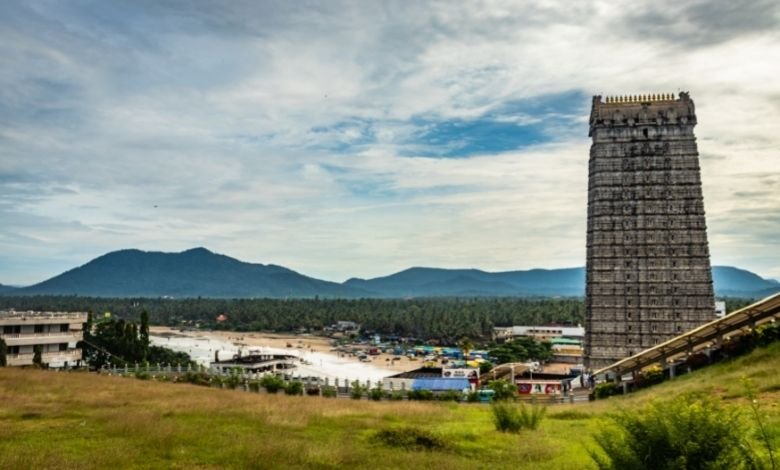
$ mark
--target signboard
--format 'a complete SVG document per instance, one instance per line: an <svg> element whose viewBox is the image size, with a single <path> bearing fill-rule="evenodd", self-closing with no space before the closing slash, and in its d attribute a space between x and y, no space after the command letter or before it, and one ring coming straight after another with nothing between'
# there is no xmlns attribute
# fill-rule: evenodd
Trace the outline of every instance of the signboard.
<svg viewBox="0 0 780 470"><path fill-rule="evenodd" d="M720 318L726 315L726 302L724 301L716 301L715 304L715 317Z"/></svg>
<svg viewBox="0 0 780 470"><path fill-rule="evenodd" d="M464 368L448 369L444 368L446 369L442 369L442 377L447 378L458 378L479 379L479 369L469 368Z"/></svg>

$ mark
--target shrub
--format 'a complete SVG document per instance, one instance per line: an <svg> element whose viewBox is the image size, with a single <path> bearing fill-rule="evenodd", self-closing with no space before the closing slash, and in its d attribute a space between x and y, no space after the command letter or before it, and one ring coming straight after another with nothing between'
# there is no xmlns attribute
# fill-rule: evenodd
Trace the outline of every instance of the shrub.
<svg viewBox="0 0 780 470"><path fill-rule="evenodd" d="M479 402L479 392L475 391L470 391L466 396L466 401L470 403L474 403Z"/></svg>
<svg viewBox="0 0 780 470"><path fill-rule="evenodd" d="M336 398L337 396L337 391L335 387L330 386L326 386L321 389L321 394L323 397L330 398Z"/></svg>
<svg viewBox="0 0 780 470"><path fill-rule="evenodd" d="M279 377L275 375L270 374L262 377L260 381L260 384L268 393L275 394L280 390L285 389L285 381Z"/></svg>
<svg viewBox="0 0 780 470"><path fill-rule="evenodd" d="M415 400L428 401L434 398L433 392L429 390L412 390L408 392L408 396L409 400Z"/></svg>
<svg viewBox="0 0 780 470"><path fill-rule="evenodd" d="M664 373L663 368L659 365L654 365L645 369L642 373L642 381L643 385L651 385L659 383L664 380Z"/></svg>
<svg viewBox="0 0 780 470"><path fill-rule="evenodd" d="M743 451L741 438L744 433L736 411L724 408L711 398L697 398L691 395L686 395L671 401L657 401L638 411L624 411L610 416L615 426L607 427L594 436L600 452L591 450L590 454L600 469L651 469L655 470L674 469L740 468L752 458Z"/></svg>
<svg viewBox="0 0 780 470"><path fill-rule="evenodd" d="M187 372L180 376L180 381L184 381L193 384L203 386L209 386L211 379L207 373L203 372Z"/></svg>
<svg viewBox="0 0 780 470"><path fill-rule="evenodd" d="M546 413L546 408L535 404L530 406L525 405L524 403L516 404L498 402L491 405L491 409L496 430L503 432L508 432L517 433L523 429L536 429Z"/></svg>
<svg viewBox="0 0 780 470"><path fill-rule="evenodd" d="M381 430L374 436L374 440L382 445L409 450L440 450L448 447L446 442L442 437L419 428L413 427L385 429Z"/></svg>
<svg viewBox="0 0 780 470"><path fill-rule="evenodd" d="M756 329L755 333L758 344L762 346L766 346L770 344L775 341L780 340L780 323L768 323L760 326Z"/></svg>
<svg viewBox="0 0 780 470"><path fill-rule="evenodd" d="M351 384L351 391L350 389L351 398L356 400L360 400L362 397L364 393L364 387L357 381L353 381Z"/></svg>
<svg viewBox="0 0 780 470"><path fill-rule="evenodd" d="M376 401L380 401L384 396L384 392L381 387L376 387L374 388L369 390L368 393L368 397L372 400Z"/></svg>
<svg viewBox="0 0 780 470"><path fill-rule="evenodd" d="M493 380L488 384L488 388L492 389L496 393L492 396L494 401L499 401L513 399L517 396L517 386L506 380L500 379L498 380Z"/></svg>
<svg viewBox="0 0 780 470"><path fill-rule="evenodd" d="M441 401L452 401L457 402L461 400L462 392L454 390L448 390L438 395L437 399Z"/></svg>
<svg viewBox="0 0 780 470"><path fill-rule="evenodd" d="M396 401L400 401L405 399L407 395L404 391L394 391L390 393L389 392L388 398L391 400Z"/></svg>
<svg viewBox="0 0 780 470"><path fill-rule="evenodd" d="M593 393L596 399L601 399L616 395L620 393L621 391L619 387L616 383L612 382L603 382L595 386Z"/></svg>
<svg viewBox="0 0 780 470"><path fill-rule="evenodd" d="M304 388L303 383L299 381L291 381L286 385L285 390L285 394L290 395L302 395Z"/></svg>
<svg viewBox="0 0 780 470"><path fill-rule="evenodd" d="M149 380L151 379L151 375L147 372L143 371L138 371L134 374L136 378L140 380Z"/></svg>
<svg viewBox="0 0 780 470"><path fill-rule="evenodd" d="M253 380L248 382L248 386L250 391L253 392L259 392L260 388L261 388L260 383L259 381Z"/></svg>
<svg viewBox="0 0 780 470"><path fill-rule="evenodd" d="M226 388L235 389L240 385L242 381L240 377L236 374L232 374L223 378L222 381Z"/></svg>

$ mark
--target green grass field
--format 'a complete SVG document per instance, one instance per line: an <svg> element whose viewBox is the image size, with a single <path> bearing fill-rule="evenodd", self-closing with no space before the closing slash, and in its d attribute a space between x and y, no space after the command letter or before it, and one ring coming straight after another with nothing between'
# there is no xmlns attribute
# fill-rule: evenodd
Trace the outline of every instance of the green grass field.
<svg viewBox="0 0 780 470"><path fill-rule="evenodd" d="M507 435L494 430L489 408L485 405L417 402L376 402L260 394L80 373L65 373L7 368L0 369L0 468L345 468L502 468L567 469L594 468L587 450L593 447L593 434L607 424L606 414L618 409L630 409L655 399L666 399L682 393L698 392L720 397L727 405L741 408L748 424L750 411L741 378L747 377L757 385L761 410L777 445L780 441L780 342L741 358L710 367L626 397L617 397L593 403L551 406L539 430ZM430 449L397 447L377 438L378 432L401 429L401 434L417 432L436 437L439 445Z"/></svg>

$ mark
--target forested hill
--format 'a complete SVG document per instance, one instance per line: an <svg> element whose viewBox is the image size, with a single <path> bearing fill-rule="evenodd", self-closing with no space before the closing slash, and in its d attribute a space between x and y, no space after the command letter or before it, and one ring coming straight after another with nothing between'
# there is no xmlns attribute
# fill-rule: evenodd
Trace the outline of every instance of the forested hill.
<svg viewBox="0 0 780 470"><path fill-rule="evenodd" d="M178 253L145 252L137 250L123 250L110 253L41 283L23 288L7 288L0 285L0 295L73 295L107 297L165 297L260 298L309 298L314 297L337 298L479 297L527 297L584 296L585 268L496 272L492 273L475 269L446 269L415 267L384 277L369 279L351 279L341 284L312 278L280 266L248 263L199 248ZM717 266L712 269L716 294L720 296L745 297L762 297L780 290L780 282L763 278L751 272L733 267Z"/></svg>
<svg viewBox="0 0 780 470"><path fill-rule="evenodd" d="M71 270L41 283L13 291L13 295L74 295L108 297L314 297L359 297L367 294L356 289L336 283L311 278L281 266L246 263L227 256L213 253L203 248L196 248L179 253L145 252L138 250L121 250L101 256L80 267Z"/></svg>

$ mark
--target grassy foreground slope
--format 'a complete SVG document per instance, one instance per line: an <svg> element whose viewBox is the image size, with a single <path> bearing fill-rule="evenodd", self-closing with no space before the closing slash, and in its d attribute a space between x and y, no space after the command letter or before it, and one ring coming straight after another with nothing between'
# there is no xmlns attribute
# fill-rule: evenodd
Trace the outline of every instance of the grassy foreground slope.
<svg viewBox="0 0 780 470"><path fill-rule="evenodd" d="M586 450L593 446L592 435L604 426L604 415L619 408L630 409L656 398L665 399L684 392L709 393L743 409L746 419L750 411L741 379L745 375L758 385L761 412L776 440L780 433L780 342L744 357L708 368L635 394L594 403L551 407L539 430L512 435L495 432L487 406L416 402L375 402L307 397L290 397L211 389L189 385L160 383L82 373L63 373L0 368L0 468L334 468L348 466L354 468L594 468ZM376 438L378 430L414 428L438 437L445 447L432 450L401 449Z"/></svg>

